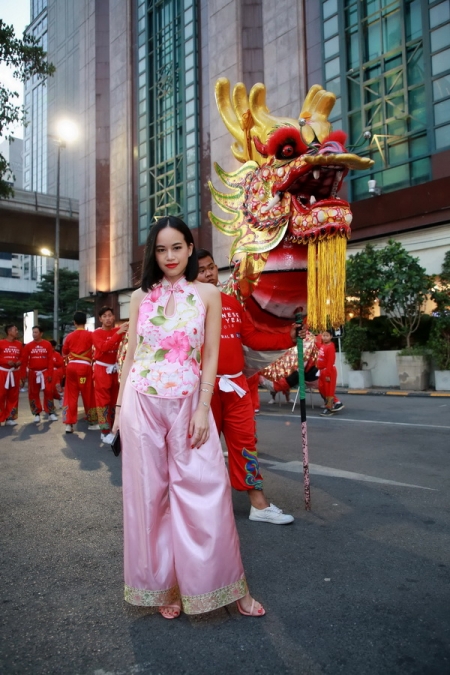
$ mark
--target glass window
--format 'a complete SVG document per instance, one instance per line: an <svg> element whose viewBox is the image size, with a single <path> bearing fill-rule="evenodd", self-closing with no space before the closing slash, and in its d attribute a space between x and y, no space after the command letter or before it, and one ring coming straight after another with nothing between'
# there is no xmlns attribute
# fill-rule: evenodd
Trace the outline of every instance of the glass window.
<svg viewBox="0 0 450 675"><path fill-rule="evenodd" d="M447 24L431 32L431 49L433 52L441 49L450 45L450 24ZM449 62L447 67L450 66Z"/></svg>
<svg viewBox="0 0 450 675"><path fill-rule="evenodd" d="M350 7L346 9L346 26L350 27L358 24L358 17L357 4L355 3Z"/></svg>
<svg viewBox="0 0 450 675"><path fill-rule="evenodd" d="M423 56L423 49L421 45L417 45L407 50L407 78L409 86L424 82L425 74Z"/></svg>
<svg viewBox="0 0 450 675"><path fill-rule="evenodd" d="M358 68L360 59L359 54L359 37L357 31L347 35L347 68L349 69ZM337 40L339 38L334 38Z"/></svg>
<svg viewBox="0 0 450 675"><path fill-rule="evenodd" d="M348 101L349 109L352 110L356 108L360 108L361 104L361 96L360 85L359 81L349 77L347 80L348 94Z"/></svg>
<svg viewBox="0 0 450 675"><path fill-rule="evenodd" d="M333 119L337 117L340 117L342 113L341 104L341 98L337 98L335 102L334 106L330 114L330 119Z"/></svg>
<svg viewBox="0 0 450 675"><path fill-rule="evenodd" d="M426 112L425 87L419 87L409 92L409 103L410 125L410 129L413 130L424 127L426 124Z"/></svg>
<svg viewBox="0 0 450 675"><path fill-rule="evenodd" d="M431 168L430 159L427 157L412 163L411 166L411 185L414 185L422 183L430 179L431 177Z"/></svg>
<svg viewBox="0 0 450 675"><path fill-rule="evenodd" d="M362 132L362 125L361 114L362 113L358 112L353 115L349 116L349 123L350 143L353 144L360 140Z"/></svg>
<svg viewBox="0 0 450 675"><path fill-rule="evenodd" d="M387 191L398 189L409 185L409 164L403 164L405 165L390 168L385 170L382 175L383 177L383 185Z"/></svg>
<svg viewBox="0 0 450 675"><path fill-rule="evenodd" d="M326 41L324 45L324 51L325 57L326 59L331 57L338 53L339 53L339 38L340 37L336 36L335 37L331 39Z"/></svg>
<svg viewBox="0 0 450 675"><path fill-rule="evenodd" d="M401 42L402 37L401 32L400 11L398 10L387 15L383 20L383 40L384 52L387 52L397 47Z"/></svg>
<svg viewBox="0 0 450 675"><path fill-rule="evenodd" d="M396 164L407 161L409 156L409 149L407 139L405 141L391 145L388 149L388 164Z"/></svg>
<svg viewBox="0 0 450 675"><path fill-rule="evenodd" d="M381 32L380 27L380 23L379 19L370 23L366 26L365 43L365 60L368 61L376 58L380 56L382 52Z"/></svg>
<svg viewBox="0 0 450 675"><path fill-rule="evenodd" d="M449 69L450 61L450 49L446 50L432 56L432 74L435 75L439 74Z"/></svg>
<svg viewBox="0 0 450 675"><path fill-rule="evenodd" d="M436 148L439 149L450 146L450 123L447 126L440 127L435 130L435 138Z"/></svg>
<svg viewBox="0 0 450 675"><path fill-rule="evenodd" d="M414 0L411 2L405 2L405 27L406 39L408 42L413 40L422 36L422 27L421 4L421 0Z"/></svg>
<svg viewBox="0 0 450 675"><path fill-rule="evenodd" d="M326 0L323 4L323 15L324 19L326 19L337 12L337 0Z"/></svg>
<svg viewBox="0 0 450 675"><path fill-rule="evenodd" d="M334 17L324 22L324 38L327 39L338 33L338 18L339 17L335 16Z"/></svg>
<svg viewBox="0 0 450 675"><path fill-rule="evenodd" d="M410 139L410 157L416 157L421 156L427 154L429 150L428 147L428 140L425 134L415 138Z"/></svg>
<svg viewBox="0 0 450 675"><path fill-rule="evenodd" d="M326 80L328 80L332 79L337 75L340 73L340 58L336 58L331 61L327 62L325 65L325 74Z"/></svg>
<svg viewBox="0 0 450 675"><path fill-rule="evenodd" d="M450 3L446 0L435 7L430 8L429 14L430 18L430 28L434 28L442 23L446 22L450 20Z"/></svg>
<svg viewBox="0 0 450 675"><path fill-rule="evenodd" d="M434 105L434 111L435 125L438 125L450 122L450 99L446 100Z"/></svg>
<svg viewBox="0 0 450 675"><path fill-rule="evenodd" d="M433 82L433 97L435 101L450 95L450 74L442 77L438 79Z"/></svg>
<svg viewBox="0 0 450 675"><path fill-rule="evenodd" d="M326 83L326 87L327 91L329 91L333 93L337 96L339 96L341 91L340 78L336 78L332 80L331 80Z"/></svg>

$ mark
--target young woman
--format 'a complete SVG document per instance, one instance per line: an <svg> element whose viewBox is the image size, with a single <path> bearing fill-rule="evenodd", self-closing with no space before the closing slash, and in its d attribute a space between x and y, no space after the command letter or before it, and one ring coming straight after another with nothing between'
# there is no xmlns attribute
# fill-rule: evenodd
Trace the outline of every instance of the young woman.
<svg viewBox="0 0 450 675"><path fill-rule="evenodd" d="M191 231L180 219L171 216L160 219L150 230L144 259L141 288L134 292L131 299L128 348L123 368L113 431L120 429L123 452L124 551L125 599L133 605L158 606L161 614L168 619L176 618L182 609L188 614L207 612L235 601L241 614L261 617L265 610L249 595L243 570L232 508L229 481L210 407L216 374L221 324L220 291L211 285L196 282L198 263Z"/></svg>

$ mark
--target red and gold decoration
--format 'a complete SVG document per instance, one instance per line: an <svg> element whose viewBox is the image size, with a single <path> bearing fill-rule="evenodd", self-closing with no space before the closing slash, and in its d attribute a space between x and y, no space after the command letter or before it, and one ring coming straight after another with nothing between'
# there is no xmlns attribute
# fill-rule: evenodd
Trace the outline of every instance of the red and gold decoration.
<svg viewBox="0 0 450 675"><path fill-rule="evenodd" d="M216 173L229 192L220 192L210 183L213 198L223 211L231 215L231 219L220 218L210 212L211 223L223 233L234 238L229 259L240 261L235 277L239 299L245 303L256 325L286 331L300 305L307 314L309 328L318 331L344 323L345 271L346 242L350 235L352 216L349 204L337 195L349 169L368 169L374 162L345 150L346 134L341 131L333 132L328 117L335 102L335 95L314 84L309 91L298 119L271 116L266 104L266 90L263 84L255 84L248 95L243 83L236 84L231 97L229 80L222 78L217 81L215 91L218 110L226 126L235 139L231 149L234 156L243 165L235 171L227 173L216 164Z"/></svg>

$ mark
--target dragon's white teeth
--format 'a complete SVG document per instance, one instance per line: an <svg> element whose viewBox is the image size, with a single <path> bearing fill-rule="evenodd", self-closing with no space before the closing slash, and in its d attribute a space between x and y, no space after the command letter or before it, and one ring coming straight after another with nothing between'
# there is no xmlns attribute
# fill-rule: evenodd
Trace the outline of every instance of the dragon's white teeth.
<svg viewBox="0 0 450 675"><path fill-rule="evenodd" d="M320 177L320 169L315 169L313 172L314 179L318 180Z"/></svg>
<svg viewBox="0 0 450 675"><path fill-rule="evenodd" d="M313 194L312 196L311 194L310 200L310 204L312 204L316 203L316 199Z"/></svg>
<svg viewBox="0 0 450 675"><path fill-rule="evenodd" d="M278 191L272 199L271 199L267 205L262 207L261 209L261 213L266 213L268 212L275 206L280 202L281 197L279 192Z"/></svg>

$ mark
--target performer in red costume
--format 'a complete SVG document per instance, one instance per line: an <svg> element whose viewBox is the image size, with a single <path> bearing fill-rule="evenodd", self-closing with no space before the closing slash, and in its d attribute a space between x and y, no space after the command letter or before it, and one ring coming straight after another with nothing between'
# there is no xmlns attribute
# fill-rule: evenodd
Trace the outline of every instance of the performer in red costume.
<svg viewBox="0 0 450 675"><path fill-rule="evenodd" d="M332 333L330 329L322 332L322 344L320 345L317 360L317 366L320 371L319 378L319 392L325 401L325 407L319 415L327 417L334 415L333 408L335 391L336 387L337 373L335 365L335 347L332 341Z"/></svg>
<svg viewBox="0 0 450 675"><path fill-rule="evenodd" d="M92 373L92 357L93 333L85 330L86 316L84 312L76 311L73 318L75 330L66 337L63 344L63 355L67 356L66 379L63 406L63 421L66 426L65 433L73 433L73 425L77 423L78 415L77 411L79 394L81 394L86 415L89 425L88 430L99 429L97 421L93 392Z"/></svg>
<svg viewBox="0 0 450 675"><path fill-rule="evenodd" d="M115 436L111 432L114 420L114 414L119 388L117 361L118 348L128 328L128 322L115 329L115 317L111 307L105 306L99 310L98 316L102 326L93 332L94 360L94 388L96 408L99 426L102 431L101 439L104 443L111 444Z"/></svg>
<svg viewBox="0 0 450 675"><path fill-rule="evenodd" d="M53 349L49 341L42 339L43 332L42 328L37 325L32 328L33 340L24 347L22 355L22 368L23 378L27 372L28 380L28 395L31 411L34 416L34 422L40 422L40 415L42 411L42 407L40 397L42 391L44 400L43 405L44 410L48 415L48 419L52 421L57 421L58 417L55 413L55 408L53 400Z"/></svg>
<svg viewBox="0 0 450 675"><path fill-rule="evenodd" d="M20 386L20 376L21 356L23 347L21 342L17 339L18 333L17 326L10 324L5 326L6 339L0 340L0 425L17 426L19 392Z"/></svg>
<svg viewBox="0 0 450 675"><path fill-rule="evenodd" d="M62 399L62 388L61 384L64 377L65 368L63 359L60 353L56 348L58 343L53 339L49 341L53 348L53 364L54 366L52 382L53 380L53 400L56 400L60 402L60 407L62 407L61 403Z"/></svg>
<svg viewBox="0 0 450 675"><path fill-rule="evenodd" d="M259 468L255 438L254 412L253 405L246 377L243 375L244 363L243 344L257 350L277 350L291 347L295 338L295 327L290 334L279 335L257 331L249 319L246 312L235 297L222 293L222 323L217 375L211 407L219 434L223 433L228 450L228 458L231 484L234 489L248 492L251 505L249 520L276 524L288 524L294 520L293 516L285 514L273 504L269 504L263 492L263 481ZM198 251L199 267L198 281L218 286L218 269L209 251L202 249Z"/></svg>

